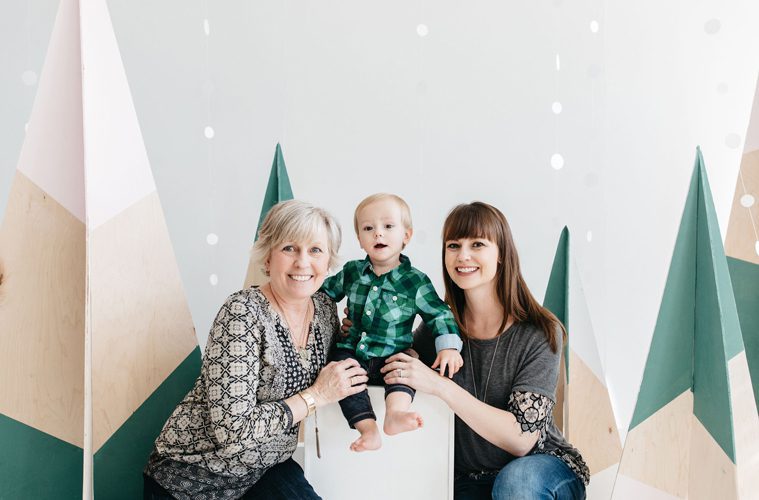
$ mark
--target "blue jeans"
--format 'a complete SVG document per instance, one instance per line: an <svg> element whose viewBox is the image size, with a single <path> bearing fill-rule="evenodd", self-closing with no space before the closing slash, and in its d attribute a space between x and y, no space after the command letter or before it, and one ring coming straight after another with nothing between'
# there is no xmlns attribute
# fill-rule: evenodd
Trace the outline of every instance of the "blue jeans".
<svg viewBox="0 0 759 500"><path fill-rule="evenodd" d="M454 486L454 500L506 500L542 500L546 499L567 500L585 500L585 485L564 462L554 456L541 454L517 458L508 464L496 474L486 474L479 477L464 476L456 479Z"/></svg>
<svg viewBox="0 0 759 500"><path fill-rule="evenodd" d="M291 500L321 500L305 477L302 468L291 458L270 468L265 473L244 495L241 499ZM175 498L149 476L144 476L144 500L170 500Z"/></svg>

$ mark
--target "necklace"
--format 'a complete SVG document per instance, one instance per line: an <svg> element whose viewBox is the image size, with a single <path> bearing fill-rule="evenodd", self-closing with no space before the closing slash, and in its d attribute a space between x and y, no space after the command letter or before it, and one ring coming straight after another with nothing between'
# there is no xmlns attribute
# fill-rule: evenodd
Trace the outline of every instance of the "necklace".
<svg viewBox="0 0 759 500"><path fill-rule="evenodd" d="M286 312L279 302L273 289L269 285L269 289L277 307L284 317L285 321L286 322L295 348L298 350L301 360L305 362L308 361L309 354L307 348L308 326L308 321L307 321L311 308L311 301L309 298L301 326L298 338L296 338L292 327L295 323L291 321Z"/></svg>
<svg viewBox="0 0 759 500"><path fill-rule="evenodd" d="M497 339L496 345L492 356L491 361L486 380L483 397L481 401L485 402L489 385L489 381L491 376L495 358L497 354L500 339L502 335L499 335ZM467 340L468 346L468 350L469 366L473 367L471 349L472 344L470 340ZM479 400L477 387L475 375L474 376L474 369L472 372L472 377L474 388L475 393L475 397Z"/></svg>

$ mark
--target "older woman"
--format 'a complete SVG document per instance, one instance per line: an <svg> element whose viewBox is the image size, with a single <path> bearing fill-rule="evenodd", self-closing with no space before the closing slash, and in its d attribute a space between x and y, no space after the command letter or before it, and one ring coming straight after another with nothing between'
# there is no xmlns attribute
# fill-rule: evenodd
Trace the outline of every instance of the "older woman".
<svg viewBox="0 0 759 500"><path fill-rule="evenodd" d="M518 256L507 221L501 212L486 203L476 202L455 207L446 218L443 231L443 262L446 297L465 339L462 355L465 364L452 380L438 375L418 360L401 353L391 357L384 368L386 383L402 383L440 397L456 413L454 496L456 500L495 499L580 499L585 497L588 469L579 452L564 439L552 420L563 330L557 319L533 298L521 274ZM421 353L429 336L423 325L418 335Z"/></svg>
<svg viewBox="0 0 759 500"><path fill-rule="evenodd" d="M193 388L170 416L158 438L145 471L145 498L213 499L226 498L306 499L319 498L305 478L302 470L291 458L297 446L297 424L317 408L364 390L367 377L354 359L324 365L338 325L335 304L323 293L317 292L334 262L341 238L339 226L327 212L302 202L294 200L277 204L266 217L253 250L253 259L263 265L270 280L266 285L239 291L228 298L214 321L205 351L200 375Z"/></svg>

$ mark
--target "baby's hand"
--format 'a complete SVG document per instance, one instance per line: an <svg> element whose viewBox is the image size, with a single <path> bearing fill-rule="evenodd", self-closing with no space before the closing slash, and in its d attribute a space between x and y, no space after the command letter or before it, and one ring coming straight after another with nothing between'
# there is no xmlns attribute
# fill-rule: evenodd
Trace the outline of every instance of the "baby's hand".
<svg viewBox="0 0 759 500"><path fill-rule="evenodd" d="M448 368L449 378L452 378L455 373L463 366L463 360L457 349L444 349L439 352L432 366L433 369L440 367L439 372L441 376L445 376L446 367Z"/></svg>
<svg viewBox="0 0 759 500"><path fill-rule="evenodd" d="M349 312L347 307L345 307L344 310L345 317L342 319L342 323L340 329L340 334L343 339L348 336L351 327L353 323L348 317Z"/></svg>

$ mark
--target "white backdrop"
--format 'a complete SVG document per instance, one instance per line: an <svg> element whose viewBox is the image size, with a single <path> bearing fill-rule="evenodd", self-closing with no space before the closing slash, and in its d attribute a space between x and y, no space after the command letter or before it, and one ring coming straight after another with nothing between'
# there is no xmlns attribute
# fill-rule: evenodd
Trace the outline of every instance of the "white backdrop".
<svg viewBox="0 0 759 500"><path fill-rule="evenodd" d="M204 345L212 318L225 296L241 287L276 141L281 141L295 196L327 207L342 221L346 235L341 254L347 259L361 256L350 227L353 208L362 197L379 190L402 194L412 206L416 233L407 253L440 287L440 229L446 213L456 203L482 199L501 208L511 222L528 282L536 296L542 299L560 229L568 224L623 435L630 418L658 309L697 146L702 145L721 227L725 232L759 64L759 3L753 0L603 2L599 0L514 2L494 1L293 1L109 0L112 19L200 341ZM0 18L0 212L4 210L57 6L56 0L6 0Z"/></svg>

